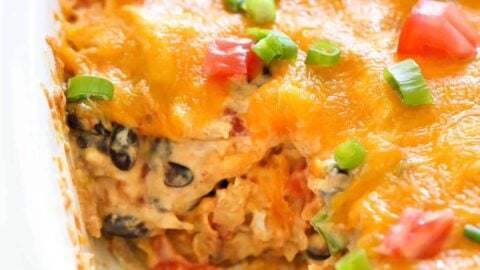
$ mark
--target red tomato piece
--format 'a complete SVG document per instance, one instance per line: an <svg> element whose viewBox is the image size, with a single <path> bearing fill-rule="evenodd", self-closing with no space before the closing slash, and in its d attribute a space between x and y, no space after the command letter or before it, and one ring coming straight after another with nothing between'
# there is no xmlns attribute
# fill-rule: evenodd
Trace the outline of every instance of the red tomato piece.
<svg viewBox="0 0 480 270"><path fill-rule="evenodd" d="M246 38L220 38L209 43L203 63L203 73L209 77L221 77L225 78L237 75L245 75L251 78L256 75L261 71L262 65L261 61L252 50L254 42L253 40Z"/></svg>
<svg viewBox="0 0 480 270"><path fill-rule="evenodd" d="M447 209L439 211L424 211L419 209L407 208L402 213L399 218L398 223L392 226L385 238L383 244L379 247L378 252L395 258L416 259L422 259L432 257L440 251L452 228L454 221L454 214L451 209Z"/></svg>
<svg viewBox="0 0 480 270"><path fill-rule="evenodd" d="M302 202L310 202L314 198L314 194L308 187L306 174L305 167L300 166L300 167L294 169L286 183L285 189L286 191L286 195L291 195L302 200Z"/></svg>
<svg viewBox="0 0 480 270"><path fill-rule="evenodd" d="M255 78L258 74L262 72L263 68L263 61L252 51L254 50L250 50L249 55L249 59L251 59L247 62L249 63L247 68L248 72L248 78L251 79Z"/></svg>
<svg viewBox="0 0 480 270"><path fill-rule="evenodd" d="M244 121L240 118L238 116L234 116L235 117L232 117L230 123L231 121L232 128L229 134L232 137L237 137L248 136L249 132L247 127L245 125Z"/></svg>
<svg viewBox="0 0 480 270"><path fill-rule="evenodd" d="M476 29L470 24L461 10L454 2L441 2L430 0L420 0L413 8L402 29L400 35L397 50L398 53L425 54L432 54L447 55L455 59L459 59L472 58L476 56L476 49L479 43L479 35Z"/></svg>

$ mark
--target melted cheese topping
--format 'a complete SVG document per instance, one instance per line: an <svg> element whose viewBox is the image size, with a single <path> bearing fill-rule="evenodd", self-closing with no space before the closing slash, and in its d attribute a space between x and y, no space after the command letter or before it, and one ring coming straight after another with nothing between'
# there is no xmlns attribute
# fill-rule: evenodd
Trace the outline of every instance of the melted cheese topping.
<svg viewBox="0 0 480 270"><path fill-rule="evenodd" d="M276 62L271 66L273 78L248 98L249 107L243 116L253 141L267 141L273 138L293 142L310 161L330 157L335 146L346 139L359 138L369 151L365 166L355 175L350 187L333 199L334 221L358 232L357 246L365 248L379 269L404 269L407 265L423 269L472 269L480 266L480 247L463 237L461 231L464 223L477 223L480 219L480 162L478 158L480 151L480 60L461 62L444 59L414 57L421 67L435 100L433 105L410 108L404 106L384 80L382 74L384 67L400 59L395 53L399 30L415 1L373 0L334 1L328 0L279 1L276 23L270 27L283 31L299 44L300 50L297 62ZM85 101L79 105L84 109L108 116L111 120L137 129L140 134L178 139L194 137L197 132L220 115L230 96L228 83L208 80L203 76L201 66L207 42L216 37L242 36L246 27L253 26L246 16L225 11L221 1L205 0L170 1L166 0L134 1L107 0L103 2L83 1L73 4L63 0L62 5L64 15L75 14L76 18L63 22L59 41L51 43L66 72L73 74L100 74L108 77L116 84L113 102ZM433 259L415 262L392 261L373 251L381 242L389 226L395 222L400 212L407 206L427 209L452 208L456 215L456 224L443 251ZM304 66L305 52L311 43L320 38L338 43L342 50L342 58L338 65L328 68ZM474 0L458 1L470 20L480 30L480 4ZM94 2L84 6L79 3Z"/></svg>

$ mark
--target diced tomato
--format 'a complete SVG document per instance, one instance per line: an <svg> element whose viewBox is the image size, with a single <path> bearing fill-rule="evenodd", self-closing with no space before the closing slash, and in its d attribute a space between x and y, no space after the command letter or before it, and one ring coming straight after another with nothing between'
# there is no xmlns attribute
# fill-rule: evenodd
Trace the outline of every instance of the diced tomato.
<svg viewBox="0 0 480 270"><path fill-rule="evenodd" d="M151 170L148 164L149 163L144 163L141 169L140 178L141 179L145 179L147 175L148 175Z"/></svg>
<svg viewBox="0 0 480 270"><path fill-rule="evenodd" d="M226 107L222 113L230 122L232 126L232 128L230 131L229 136L234 137L238 137L247 136L249 133L249 131L245 124L244 120L238 116L238 113L234 110L230 108Z"/></svg>
<svg viewBox="0 0 480 270"><path fill-rule="evenodd" d="M260 72L262 68L262 62L251 49L255 41L247 38L220 38L209 43L203 63L203 73L209 77L219 77L226 78L235 75L245 75L252 78Z"/></svg>
<svg viewBox="0 0 480 270"><path fill-rule="evenodd" d="M234 137L240 137L247 136L249 135L249 131L245 124L243 120L237 116L233 116L230 121L232 126L232 128L229 133L229 136Z"/></svg>
<svg viewBox="0 0 480 270"><path fill-rule="evenodd" d="M443 244L446 240L452 228L454 221L454 212L450 209L438 211L424 211L419 209L407 208L403 212L399 218L398 223L392 226L387 234L383 243L378 250L382 254L397 258L416 259L428 258L438 253L441 249Z"/></svg>
<svg viewBox="0 0 480 270"><path fill-rule="evenodd" d="M420 0L413 8L408 18L401 31L397 50L398 53L425 54L435 54L446 55L456 59L472 58L476 56L476 49L479 43L479 35L476 29L470 24L461 10L454 2L441 2L430 0Z"/></svg>
<svg viewBox="0 0 480 270"><path fill-rule="evenodd" d="M300 199L304 202L309 202L313 199L314 195L312 191L308 188L305 167L298 167L293 170L289 178L286 183L285 189L286 191L286 195L290 195Z"/></svg>

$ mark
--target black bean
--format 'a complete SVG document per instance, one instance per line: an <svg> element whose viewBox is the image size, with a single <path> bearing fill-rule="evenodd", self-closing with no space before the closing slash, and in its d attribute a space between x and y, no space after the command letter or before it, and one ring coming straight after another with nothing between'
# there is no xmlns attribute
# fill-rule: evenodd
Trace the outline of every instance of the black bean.
<svg viewBox="0 0 480 270"><path fill-rule="evenodd" d="M80 135L78 136L77 137L77 143L80 148L84 149L88 147L88 141L85 136Z"/></svg>
<svg viewBox="0 0 480 270"><path fill-rule="evenodd" d="M110 155L111 159L114 164L118 169L126 171L130 169L133 165L134 162L133 161L128 154L129 153L121 152L112 152Z"/></svg>
<svg viewBox="0 0 480 270"><path fill-rule="evenodd" d="M314 234L309 236L308 241L309 239L308 247L305 253L310 259L315 260L324 260L328 259L331 255L326 244L324 239L318 234Z"/></svg>
<svg viewBox="0 0 480 270"><path fill-rule="evenodd" d="M134 130L127 128L123 126L117 126L114 131L112 135L110 146L110 155L111 159L114 164L118 169L126 171L132 168L135 163L138 150L138 138Z"/></svg>
<svg viewBox="0 0 480 270"><path fill-rule="evenodd" d="M83 149L90 147L94 147L105 153L108 151L107 143L109 139L103 136L88 132L84 131L77 131L73 134L75 134L78 146Z"/></svg>
<svg viewBox="0 0 480 270"><path fill-rule="evenodd" d="M328 249L326 248L317 248L309 247L306 251L306 255L313 260L324 260L328 259L331 255Z"/></svg>
<svg viewBox="0 0 480 270"><path fill-rule="evenodd" d="M129 129L128 134L128 141L130 145L132 145L138 143L138 137L136 133L131 129Z"/></svg>
<svg viewBox="0 0 480 270"><path fill-rule="evenodd" d="M111 132L107 129L105 127L102 122L100 122L94 125L94 127L95 131L100 135L102 135L106 137L110 136Z"/></svg>
<svg viewBox="0 0 480 270"><path fill-rule="evenodd" d="M133 216L127 215L110 214L105 216L103 222L102 233L108 235L117 236L127 238L138 238L148 236L149 230L145 224L137 218Z"/></svg>
<svg viewBox="0 0 480 270"><path fill-rule="evenodd" d="M188 168L182 165L176 163L170 162L166 165L166 170L164 182L166 186L173 187L177 188L186 186L192 182L194 178L192 171Z"/></svg>
<svg viewBox="0 0 480 270"><path fill-rule="evenodd" d="M80 122L78 118L74 112L68 112L67 115L67 120L66 118L67 125L70 129L75 130L82 128Z"/></svg>

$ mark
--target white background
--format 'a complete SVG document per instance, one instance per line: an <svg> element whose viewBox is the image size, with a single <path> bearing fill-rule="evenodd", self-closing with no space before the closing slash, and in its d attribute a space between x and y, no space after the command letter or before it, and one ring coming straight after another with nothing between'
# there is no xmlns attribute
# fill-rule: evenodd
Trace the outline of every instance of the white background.
<svg viewBox="0 0 480 270"><path fill-rule="evenodd" d="M75 269L74 258L70 241L67 234L65 214L58 184L58 172L52 160L52 156L59 154L49 119L48 105L42 91L41 84L48 84L51 76L51 61L45 41L46 34L52 32L54 0L0 0L0 154L0 269L15 270L19 269L50 270L64 270Z"/></svg>

